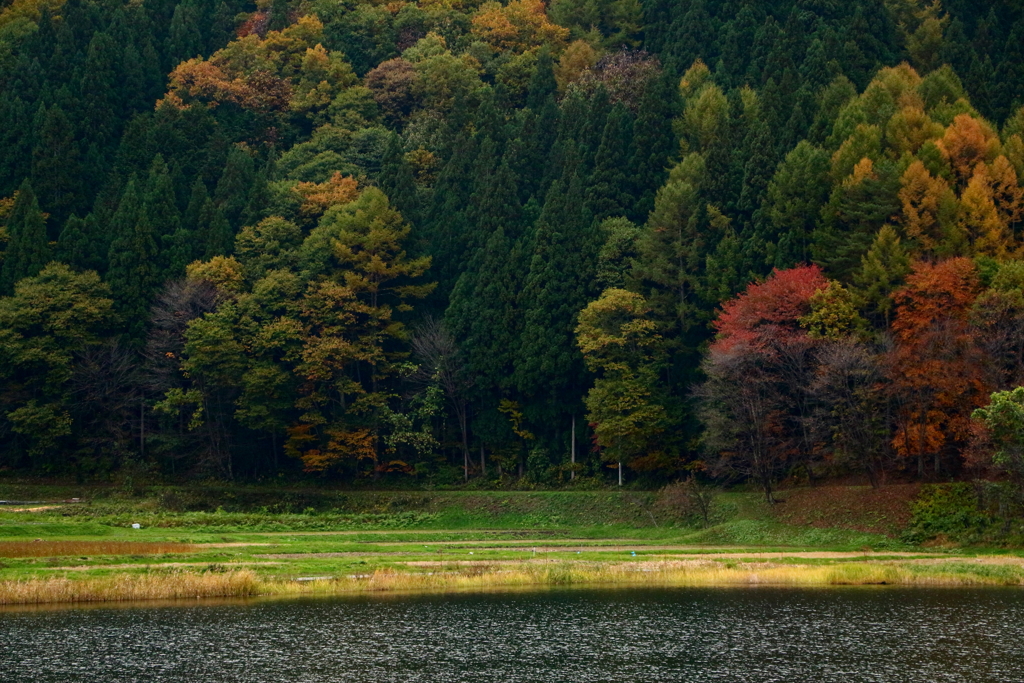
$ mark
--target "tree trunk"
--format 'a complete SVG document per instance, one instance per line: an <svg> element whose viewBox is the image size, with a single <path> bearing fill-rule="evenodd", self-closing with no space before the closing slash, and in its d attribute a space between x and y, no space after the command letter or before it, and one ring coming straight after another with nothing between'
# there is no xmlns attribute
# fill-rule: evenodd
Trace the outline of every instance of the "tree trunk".
<svg viewBox="0 0 1024 683"><path fill-rule="evenodd" d="M622 463L620 460L618 463L618 485L620 488L623 484L623 472Z"/></svg>
<svg viewBox="0 0 1024 683"><path fill-rule="evenodd" d="M140 460L144 460L145 456L145 403L143 398L140 402Z"/></svg>
<svg viewBox="0 0 1024 683"><path fill-rule="evenodd" d="M480 460L482 476L486 477L487 471L486 472L485 452L483 443L481 443L480 448Z"/></svg>
<svg viewBox="0 0 1024 683"><path fill-rule="evenodd" d="M866 473L868 477L870 485L872 489L879 489L879 484L878 477L874 467L868 464L865 468Z"/></svg>
<svg viewBox="0 0 1024 683"><path fill-rule="evenodd" d="M468 436L468 420L465 402L456 402L455 405L461 433L462 441L462 447L464 455L465 479L468 480L469 457ZM481 443L481 462L483 467L483 447ZM483 474L487 471L483 468Z"/></svg>
<svg viewBox="0 0 1024 683"><path fill-rule="evenodd" d="M572 468L570 472L570 481L574 480L575 476L576 450L576 438L575 415L572 420L571 439L571 460Z"/></svg>

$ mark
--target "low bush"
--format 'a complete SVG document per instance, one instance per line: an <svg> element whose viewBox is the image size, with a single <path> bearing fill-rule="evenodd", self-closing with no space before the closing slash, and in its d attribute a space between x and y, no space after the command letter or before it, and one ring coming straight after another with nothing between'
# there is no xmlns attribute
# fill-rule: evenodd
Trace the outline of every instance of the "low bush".
<svg viewBox="0 0 1024 683"><path fill-rule="evenodd" d="M979 497L976 489L971 483L962 482L958 483L924 485L912 505L912 516L908 529L903 535L903 540L912 543L920 543L942 536L959 541L974 541L979 540L992 529L996 520L993 516L979 507Z"/></svg>

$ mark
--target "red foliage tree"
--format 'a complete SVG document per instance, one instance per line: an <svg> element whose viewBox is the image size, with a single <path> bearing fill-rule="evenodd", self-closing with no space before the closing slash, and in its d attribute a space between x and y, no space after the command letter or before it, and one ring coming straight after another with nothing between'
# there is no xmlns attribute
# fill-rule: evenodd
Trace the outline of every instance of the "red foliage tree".
<svg viewBox="0 0 1024 683"><path fill-rule="evenodd" d="M745 292L723 305L722 311L713 325L719 334L712 346L712 352L728 352L738 345L743 345L760 352L768 352L773 348L807 335L800 326L799 319L811 311L810 300L814 293L828 286L828 281L817 264L784 270L775 270L766 281L749 285Z"/></svg>
<svg viewBox="0 0 1024 683"><path fill-rule="evenodd" d="M773 481L785 463L803 465L808 478L812 476L811 459L813 452L808 426L811 412L808 390L813 372L813 353L816 343L800 325L800 319L811 311L811 297L829 284L818 266L802 266L784 271L776 270L764 283L751 283L743 293L724 305L715 325L718 335L702 367L707 379L696 393L702 400L701 418L706 428L704 444L719 457L718 466L758 481L769 503L773 501Z"/></svg>

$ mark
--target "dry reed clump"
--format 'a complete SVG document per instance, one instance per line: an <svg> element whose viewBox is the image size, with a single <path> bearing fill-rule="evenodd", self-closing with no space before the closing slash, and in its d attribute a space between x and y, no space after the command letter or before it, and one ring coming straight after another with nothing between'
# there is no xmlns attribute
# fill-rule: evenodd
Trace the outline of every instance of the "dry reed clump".
<svg viewBox="0 0 1024 683"><path fill-rule="evenodd" d="M262 583L251 569L219 573L203 573L175 572L155 574L126 574L77 580L60 577L41 579L0 581L0 604L30 604L62 602L136 601L140 600L254 596L263 592Z"/></svg>
<svg viewBox="0 0 1024 683"><path fill-rule="evenodd" d="M33 541L0 541L0 556L9 558L28 557L91 556L102 555L146 555L194 552L197 548L193 544L166 542L98 541L52 541L37 540Z"/></svg>

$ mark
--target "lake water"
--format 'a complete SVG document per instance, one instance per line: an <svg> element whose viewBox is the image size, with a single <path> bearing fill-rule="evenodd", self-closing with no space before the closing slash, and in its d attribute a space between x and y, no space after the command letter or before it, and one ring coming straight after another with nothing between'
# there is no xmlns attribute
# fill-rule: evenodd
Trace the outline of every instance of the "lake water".
<svg viewBox="0 0 1024 683"><path fill-rule="evenodd" d="M385 597L65 609L0 611L0 680L6 683L179 681L190 682L449 682L730 681L773 682L1024 682L1024 591L1013 589L960 590L848 589L762 589L597 590L406 597Z"/></svg>

